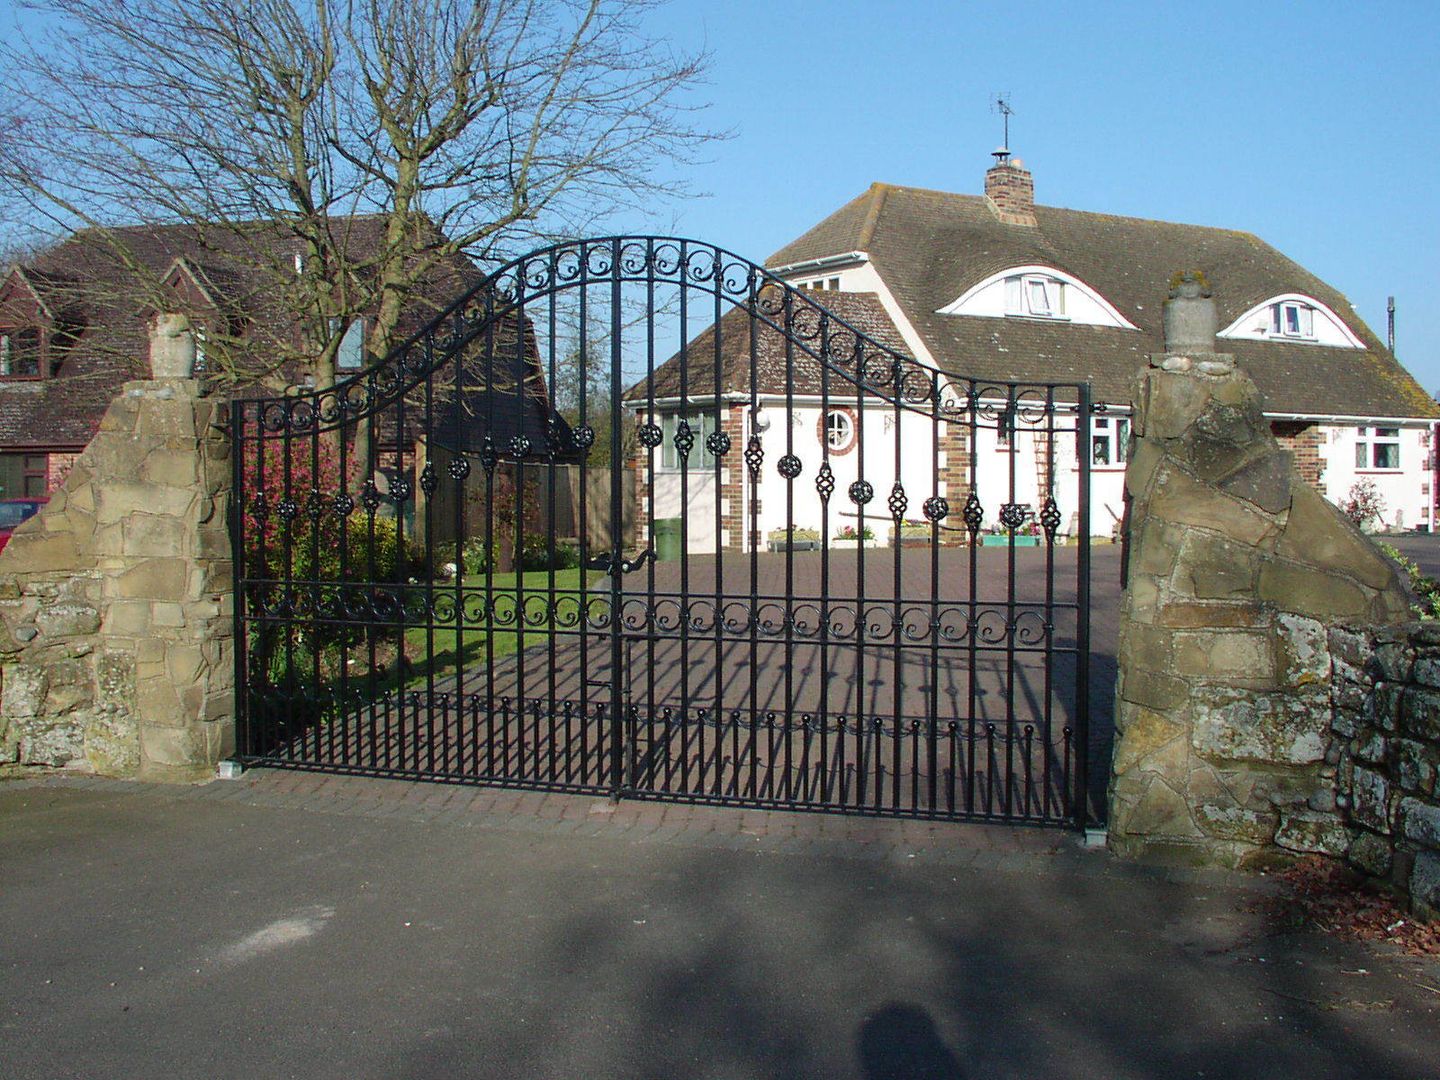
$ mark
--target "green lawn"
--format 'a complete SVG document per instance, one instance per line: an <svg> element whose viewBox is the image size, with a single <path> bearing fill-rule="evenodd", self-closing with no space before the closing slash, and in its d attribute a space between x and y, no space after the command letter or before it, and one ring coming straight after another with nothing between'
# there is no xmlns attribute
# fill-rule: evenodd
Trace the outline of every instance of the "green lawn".
<svg viewBox="0 0 1440 1080"><path fill-rule="evenodd" d="M456 672L457 651L465 669L482 667L490 658L499 659L518 651L521 634L509 628L491 630L484 624L466 624L461 631L446 628L437 621L435 628L411 627L405 633L406 653L412 664L409 686L425 682L429 671L439 677ZM545 595L551 587L551 571L530 571L522 573L495 574L488 581L498 605L508 597L522 604L527 598ZM581 585L581 569L554 570L554 588L558 594L575 592ZM551 623L549 618L541 625L527 625L524 632L527 645L540 642ZM483 591L487 584L486 574L466 575L464 583L467 596ZM603 587L604 574L591 571L587 581L593 587Z"/></svg>

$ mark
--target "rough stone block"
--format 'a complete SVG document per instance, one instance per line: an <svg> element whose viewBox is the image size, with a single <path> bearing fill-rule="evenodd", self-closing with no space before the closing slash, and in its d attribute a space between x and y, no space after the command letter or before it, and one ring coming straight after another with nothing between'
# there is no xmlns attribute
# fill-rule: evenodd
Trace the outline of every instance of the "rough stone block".
<svg viewBox="0 0 1440 1080"><path fill-rule="evenodd" d="M183 725L186 719L181 712L181 705L177 689L164 680L156 679L147 682L138 687L136 694L137 711L140 719L145 725L160 727L174 727Z"/></svg>
<svg viewBox="0 0 1440 1080"><path fill-rule="evenodd" d="M1238 499L1226 495L1187 476L1178 470L1169 470L1155 486L1148 512L1165 521L1220 532L1244 544L1258 545L1278 528L1273 519Z"/></svg>
<svg viewBox="0 0 1440 1080"><path fill-rule="evenodd" d="M1350 845L1350 833L1336 815L1311 811L1282 812L1280 825L1275 834L1275 843L1284 849L1300 853L1316 853L1337 856L1345 855Z"/></svg>
<svg viewBox="0 0 1440 1080"><path fill-rule="evenodd" d="M1420 656L1414 662L1412 677L1414 681L1424 686L1434 688L1440 688L1440 657L1430 656Z"/></svg>
<svg viewBox="0 0 1440 1080"><path fill-rule="evenodd" d="M1122 663L1130 670L1139 669L1151 671L1166 672L1172 670L1172 652L1174 633L1168 629L1132 624L1123 628L1121 648Z"/></svg>
<svg viewBox="0 0 1440 1080"><path fill-rule="evenodd" d="M4 669L3 688L0 692L0 710L8 719L33 718L41 715L49 686L49 678L46 669L37 664L10 664Z"/></svg>
<svg viewBox="0 0 1440 1080"><path fill-rule="evenodd" d="M172 643L166 651L165 661L168 675L173 684L183 687L189 687L200 679L207 667L202 648L199 644L182 645Z"/></svg>
<svg viewBox="0 0 1440 1080"><path fill-rule="evenodd" d="M1204 631L1182 631L1174 633L1174 671L1180 675L1265 683L1275 678L1275 659L1268 634L1240 631L1208 632Z"/></svg>
<svg viewBox="0 0 1440 1080"><path fill-rule="evenodd" d="M1292 493L1292 460L1288 453L1278 450L1245 465L1225 478L1219 485L1223 491L1255 505L1268 513L1278 514L1290 508Z"/></svg>
<svg viewBox="0 0 1440 1080"><path fill-rule="evenodd" d="M1269 843L1276 831L1277 814L1273 812L1258 811L1238 806L1232 802L1226 803L1201 802L1196 805L1195 820L1208 835L1221 839L1240 841L1256 845Z"/></svg>
<svg viewBox="0 0 1440 1080"><path fill-rule="evenodd" d="M45 725L32 725L24 727L19 741L19 759L24 764L58 767L65 765L83 755L83 732L81 726L70 719L61 722Z"/></svg>
<svg viewBox="0 0 1440 1080"><path fill-rule="evenodd" d="M1379 676L1387 681L1404 682L1410 679L1413 666L1413 652L1405 641L1383 642L1373 650L1372 663Z"/></svg>
<svg viewBox="0 0 1440 1080"><path fill-rule="evenodd" d="M1135 707L1129 711L1123 737L1117 740L1114 753L1113 771L1115 775L1120 775L1145 762L1158 749L1180 738L1184 733L1183 727L1157 712L1141 707Z"/></svg>
<svg viewBox="0 0 1440 1080"><path fill-rule="evenodd" d="M148 601L133 600L111 602L105 614L102 633L107 636L130 637L140 638L150 633L150 605Z"/></svg>
<svg viewBox="0 0 1440 1080"><path fill-rule="evenodd" d="M1269 620L1267 613L1255 603L1179 601L1163 605L1156 613L1154 621L1159 625L1175 628L1253 628L1265 626Z"/></svg>
<svg viewBox="0 0 1440 1080"><path fill-rule="evenodd" d="M123 554L130 556L147 557L173 557L185 554L186 534L185 523L179 518L149 514L134 514L123 523Z"/></svg>
<svg viewBox="0 0 1440 1080"><path fill-rule="evenodd" d="M1205 835L1192 819L1191 809L1182 795L1172 788L1157 775L1152 774L1136 802L1116 825L1121 832L1143 836L1199 839Z"/></svg>
<svg viewBox="0 0 1440 1080"><path fill-rule="evenodd" d="M96 773L108 776L124 776L133 774L139 765L139 736L132 718L127 715L103 714L88 718L83 727L83 744L85 757Z"/></svg>
<svg viewBox="0 0 1440 1080"><path fill-rule="evenodd" d="M79 554L74 535L65 533L49 535L15 532L0 555L0 565L7 573L44 573L58 571L74 571L84 566L86 561Z"/></svg>
<svg viewBox="0 0 1440 1080"><path fill-rule="evenodd" d="M1365 716L1367 720L1386 731L1398 731L1400 718L1404 705L1404 699L1407 695L1406 690L1403 686L1389 683L1381 683L1376 685L1368 699Z"/></svg>
<svg viewBox="0 0 1440 1080"><path fill-rule="evenodd" d="M1300 694L1272 694L1218 695L1195 704L1195 720L1192 731L1192 744L1196 752L1209 758L1227 761L1250 761L1283 764L1313 764L1324 760L1328 736L1328 716Z"/></svg>
<svg viewBox="0 0 1440 1080"><path fill-rule="evenodd" d="M1399 816L1403 826L1403 836L1430 849L1440 850L1440 806L1411 797L1400 800Z"/></svg>
<svg viewBox="0 0 1440 1080"><path fill-rule="evenodd" d="M171 768L182 767L202 767L214 764L219 758L212 756L218 747L218 743L206 726L198 723L182 727L166 728L142 727L139 732L140 748L143 762Z"/></svg>
<svg viewBox="0 0 1440 1080"><path fill-rule="evenodd" d="M1179 708L1188 698L1188 687L1182 680L1157 672L1132 668L1124 672L1121 693L1122 700L1164 713Z"/></svg>
<svg viewBox="0 0 1440 1080"><path fill-rule="evenodd" d="M190 561L182 558L155 558L141 561L116 579L114 587L118 596L154 600L177 601L185 598Z"/></svg>
<svg viewBox="0 0 1440 1080"><path fill-rule="evenodd" d="M1347 574L1373 589L1399 588L1399 583L1395 568L1372 543L1344 515L1313 488L1304 484L1296 486L1286 527L1277 544L1277 553L1289 559Z"/></svg>
<svg viewBox="0 0 1440 1080"><path fill-rule="evenodd" d="M1422 852L1417 855L1411 869L1408 883L1410 896L1419 914L1426 918L1435 918L1440 912L1440 854L1433 852Z"/></svg>
<svg viewBox="0 0 1440 1080"><path fill-rule="evenodd" d="M1436 765L1440 758L1440 751L1416 740L1400 739L1394 742L1395 756L1394 775L1401 789L1408 792L1426 794L1434 790L1436 778Z"/></svg>
<svg viewBox="0 0 1440 1080"><path fill-rule="evenodd" d="M1356 766L1351 779L1352 813L1356 821L1384 835L1392 835L1389 804L1390 792L1389 782L1382 773Z"/></svg>
<svg viewBox="0 0 1440 1080"><path fill-rule="evenodd" d="M1347 856L1351 862L1364 872L1376 877L1385 878L1389 876L1393 859L1393 849L1390 841L1371 832L1359 831L1355 836L1348 851Z"/></svg>
<svg viewBox="0 0 1440 1080"><path fill-rule="evenodd" d="M154 626L168 628L183 628L186 624L185 609L181 604L170 602L156 602L151 605L151 621Z"/></svg>
<svg viewBox="0 0 1440 1080"><path fill-rule="evenodd" d="M1440 693L1410 688L1404 694L1399 706L1400 729L1421 739L1430 740L1440 740ZM1380 707L1377 701L1377 712Z"/></svg>
<svg viewBox="0 0 1440 1080"><path fill-rule="evenodd" d="M1369 604L1369 598L1359 586L1352 582L1335 576L1318 573L1314 568L1277 560L1266 562L1260 569L1258 595L1261 600L1275 604L1279 609L1312 616L1323 620L1358 616L1365 612Z"/></svg>
<svg viewBox="0 0 1440 1080"><path fill-rule="evenodd" d="M153 450L145 459L141 475L148 483L190 490L195 487L198 481L202 458L196 454L182 450L161 450Z"/></svg>
<svg viewBox="0 0 1440 1080"><path fill-rule="evenodd" d="M36 614L35 625L42 637L50 640L88 635L98 630L100 623L100 613L93 606L58 603L42 607Z"/></svg>
<svg viewBox="0 0 1440 1080"><path fill-rule="evenodd" d="M1202 533L1193 533L1186 537L1175 570L1175 589L1203 599L1251 599L1259 566L1254 548Z"/></svg>
<svg viewBox="0 0 1440 1080"><path fill-rule="evenodd" d="M1385 761L1388 752L1389 742L1383 733L1374 729L1368 728L1361 731L1352 744L1351 752L1357 760L1372 764L1379 764Z"/></svg>

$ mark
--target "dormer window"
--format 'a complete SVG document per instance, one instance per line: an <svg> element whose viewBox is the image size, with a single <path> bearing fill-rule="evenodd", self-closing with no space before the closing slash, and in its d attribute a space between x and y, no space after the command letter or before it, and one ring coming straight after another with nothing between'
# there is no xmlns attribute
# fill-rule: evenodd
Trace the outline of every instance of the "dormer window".
<svg viewBox="0 0 1440 1080"><path fill-rule="evenodd" d="M42 375L43 341L41 332L37 327L0 329L0 377L25 378L38 378Z"/></svg>
<svg viewBox="0 0 1440 1080"><path fill-rule="evenodd" d="M1294 301L1275 303L1271 308L1272 333L1279 336L1306 339L1314 339L1314 308L1309 305Z"/></svg>
<svg viewBox="0 0 1440 1080"><path fill-rule="evenodd" d="M1014 266L990 275L970 287L954 301L938 310L937 314L993 318L1024 318L1063 321L1071 324L1101 326L1132 330L1138 329L1091 286L1063 269L1038 264Z"/></svg>
<svg viewBox="0 0 1440 1080"><path fill-rule="evenodd" d="M1005 279L1006 314L1010 315L1042 318L1065 318L1065 283L1055 278L1041 275L1013 275Z"/></svg>

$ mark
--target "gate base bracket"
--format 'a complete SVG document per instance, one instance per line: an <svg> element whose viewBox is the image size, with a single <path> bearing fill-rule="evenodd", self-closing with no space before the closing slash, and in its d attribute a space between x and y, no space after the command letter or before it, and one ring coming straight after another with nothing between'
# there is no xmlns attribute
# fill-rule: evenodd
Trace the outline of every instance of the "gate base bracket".
<svg viewBox="0 0 1440 1080"><path fill-rule="evenodd" d="M244 765L240 762L232 760L222 760L217 764L216 779L231 780L238 779L245 771Z"/></svg>
<svg viewBox="0 0 1440 1080"><path fill-rule="evenodd" d="M1102 848L1106 846L1108 837L1108 830L1103 827L1091 827L1084 830L1083 839L1083 847L1088 848Z"/></svg>

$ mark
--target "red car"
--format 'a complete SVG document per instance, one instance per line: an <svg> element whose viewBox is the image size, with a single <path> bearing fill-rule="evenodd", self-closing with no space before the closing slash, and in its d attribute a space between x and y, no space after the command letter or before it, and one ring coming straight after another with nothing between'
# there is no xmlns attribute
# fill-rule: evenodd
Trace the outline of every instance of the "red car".
<svg viewBox="0 0 1440 1080"><path fill-rule="evenodd" d="M40 508L49 501L47 497L12 499L0 500L0 550L6 545L15 528L39 512Z"/></svg>

